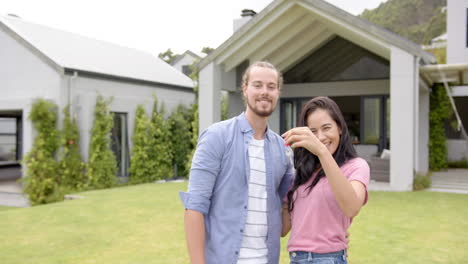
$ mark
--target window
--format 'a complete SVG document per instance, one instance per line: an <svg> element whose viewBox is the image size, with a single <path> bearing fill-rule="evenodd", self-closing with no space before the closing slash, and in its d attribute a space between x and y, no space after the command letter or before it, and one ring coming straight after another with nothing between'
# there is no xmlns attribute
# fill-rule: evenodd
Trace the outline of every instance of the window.
<svg viewBox="0 0 468 264"><path fill-rule="evenodd" d="M129 161L129 155L128 136L127 113L113 113L114 117L114 125L112 129L111 138L111 148L114 153L117 162L118 170L117 176L122 177L128 177Z"/></svg>
<svg viewBox="0 0 468 264"><path fill-rule="evenodd" d="M22 146L22 119L19 115L18 117L0 117L0 162L14 162L18 161L22 159L22 152L21 154Z"/></svg>
<svg viewBox="0 0 468 264"><path fill-rule="evenodd" d="M385 148L389 148L390 117L390 102L388 96L367 96L362 98L361 106L362 108L361 113L361 143L365 144L369 144L378 145L379 152Z"/></svg>
<svg viewBox="0 0 468 264"><path fill-rule="evenodd" d="M468 9L467 7L466 16L466 47L468 47Z"/></svg>

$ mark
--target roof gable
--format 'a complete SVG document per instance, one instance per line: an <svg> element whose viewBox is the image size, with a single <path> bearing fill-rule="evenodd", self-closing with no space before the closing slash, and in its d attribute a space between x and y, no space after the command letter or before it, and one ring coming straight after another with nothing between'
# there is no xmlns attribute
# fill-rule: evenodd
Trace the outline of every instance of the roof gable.
<svg viewBox="0 0 468 264"><path fill-rule="evenodd" d="M247 59L251 61L267 60L273 63L282 71L288 70L309 54L337 36L341 37L368 50L373 53L385 59L390 59L391 46L395 46L422 59L423 64L434 62L434 57L429 53L425 52L420 46L400 36L353 15L322 0L275 0L236 32L211 54L201 61L200 69L213 61L217 64L224 64L224 71L229 71Z"/></svg>
<svg viewBox="0 0 468 264"><path fill-rule="evenodd" d="M166 84L183 87L192 88L193 84L192 80L169 65L157 57L143 51L124 47L104 41L97 40L71 33L28 22L18 18L0 16L0 27L5 28L11 34L15 34L15 38L19 38L26 42L28 47L34 49L48 59L48 63L63 69L63 71L79 71L88 72L121 78L140 80L149 82Z"/></svg>

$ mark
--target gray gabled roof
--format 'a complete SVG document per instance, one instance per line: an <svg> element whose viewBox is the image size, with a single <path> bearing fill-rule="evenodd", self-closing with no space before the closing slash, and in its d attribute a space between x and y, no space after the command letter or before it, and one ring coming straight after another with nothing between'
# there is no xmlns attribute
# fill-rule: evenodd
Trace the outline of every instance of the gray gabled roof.
<svg viewBox="0 0 468 264"><path fill-rule="evenodd" d="M0 16L0 29L12 34L14 38L25 44L28 48L32 49L51 64L64 71L74 71L90 73L106 76L167 85L188 88L193 88L193 81L189 78L156 56L146 52L121 46L107 42L94 39L52 28L28 22L16 17L4 16Z"/></svg>

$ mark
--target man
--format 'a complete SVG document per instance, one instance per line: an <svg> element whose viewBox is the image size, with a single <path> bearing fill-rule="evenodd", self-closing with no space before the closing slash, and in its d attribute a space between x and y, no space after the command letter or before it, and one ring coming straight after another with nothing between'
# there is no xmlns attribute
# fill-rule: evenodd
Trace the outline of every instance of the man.
<svg viewBox="0 0 468 264"><path fill-rule="evenodd" d="M279 260L282 200L292 181L293 173L292 165L287 155L283 139L267 127L267 120L275 109L279 98L282 81L281 73L272 65L266 62L256 62L247 69L242 80L242 90L247 110L237 117L211 125L201 135L193 158L188 189L188 193L180 192L185 208L185 232L191 264L211 264L230 263L234 264L251 263L262 263L277 264Z"/></svg>

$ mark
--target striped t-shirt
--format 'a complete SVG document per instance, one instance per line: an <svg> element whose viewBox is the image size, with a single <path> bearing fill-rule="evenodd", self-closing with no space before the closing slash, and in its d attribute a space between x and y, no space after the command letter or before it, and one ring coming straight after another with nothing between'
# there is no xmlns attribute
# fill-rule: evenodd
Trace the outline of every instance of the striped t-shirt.
<svg viewBox="0 0 468 264"><path fill-rule="evenodd" d="M266 241L268 228L267 227L267 202L266 179L266 174L264 150L264 140L260 140L252 139L248 148L250 167L250 172L248 188L249 190L248 207L247 218L243 234L242 243L237 264L259 264L268 263L268 251Z"/></svg>

